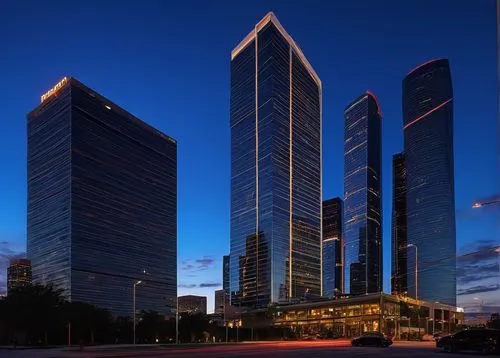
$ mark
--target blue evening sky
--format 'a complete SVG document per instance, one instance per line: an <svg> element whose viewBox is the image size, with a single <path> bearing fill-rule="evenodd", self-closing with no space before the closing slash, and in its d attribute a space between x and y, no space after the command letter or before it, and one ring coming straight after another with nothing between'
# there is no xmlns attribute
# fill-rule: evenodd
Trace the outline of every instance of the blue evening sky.
<svg viewBox="0 0 500 358"><path fill-rule="evenodd" d="M494 1L415 0L409 1L373 1L369 0L303 1L110 1L26 1L6 0L0 8L0 107L2 111L0 125L0 279L4 281L6 259L26 250L26 114L39 103L40 95L65 76L73 76L152 125L178 140L178 229L179 293L196 293L208 295L210 312L213 308L213 290L221 286L221 257L229 251L230 134L229 129L229 74L230 52L268 11L274 11L282 24L301 47L323 82L323 198L342 195L343 189L343 108L368 88L379 97L383 115L384 288L388 292L390 284L391 156L402 148L401 82L405 74L417 65L429 59L445 57L450 59L454 86L457 235L459 252L500 243L499 210L470 210L473 199L499 194L498 141L496 26Z"/></svg>

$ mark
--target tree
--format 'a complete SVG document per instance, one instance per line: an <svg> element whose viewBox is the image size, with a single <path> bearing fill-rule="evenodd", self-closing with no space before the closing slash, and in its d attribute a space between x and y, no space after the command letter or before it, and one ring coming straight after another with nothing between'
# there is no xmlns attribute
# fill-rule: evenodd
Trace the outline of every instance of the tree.
<svg viewBox="0 0 500 358"><path fill-rule="evenodd" d="M4 308L5 312L4 323L11 335L10 339L18 341L20 343L40 343L49 344L49 342L58 343L63 324L62 308L64 301L61 290L54 289L51 285L47 286L39 285L29 285L16 288L10 292L4 303ZM54 339L50 338L54 334Z"/></svg>
<svg viewBox="0 0 500 358"><path fill-rule="evenodd" d="M142 311L140 316L140 320L137 329L137 333L139 337L140 341L151 343L155 343L162 341L168 341L171 339L175 339L175 320L166 320L164 316L161 315L156 311L149 310L151 311Z"/></svg>
<svg viewBox="0 0 500 358"><path fill-rule="evenodd" d="M94 344L95 342L102 343L110 341L112 333L112 315L106 310L90 304L75 301L73 302L66 302L64 306L65 321L71 324L72 342L74 337L79 342Z"/></svg>

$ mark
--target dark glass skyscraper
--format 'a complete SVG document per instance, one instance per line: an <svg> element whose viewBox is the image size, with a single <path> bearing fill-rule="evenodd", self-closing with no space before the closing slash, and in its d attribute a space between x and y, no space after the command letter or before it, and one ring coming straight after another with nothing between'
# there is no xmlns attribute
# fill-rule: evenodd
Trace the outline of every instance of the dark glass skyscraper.
<svg viewBox="0 0 500 358"><path fill-rule="evenodd" d="M367 92L350 104L344 111L345 123L344 158L344 255L345 277L345 292L352 295L378 292L382 292L382 238L381 141L381 123L382 117L377 99L371 92Z"/></svg>
<svg viewBox="0 0 500 358"><path fill-rule="evenodd" d="M175 140L156 130L73 78L65 78L42 97L42 103L28 115L28 188L27 253L32 262L34 283L51 283L63 290L69 300L85 302L109 309L116 315L132 315L132 287L135 280L143 280L142 284L137 286L137 309L149 309L168 314L175 305L177 294L176 246L177 240L177 145Z"/></svg>
<svg viewBox="0 0 500 358"><path fill-rule="evenodd" d="M406 231L406 170L404 153L400 153L393 156L392 164L393 180L392 215L392 255L391 278L391 291L395 294L403 294L408 291L407 282L407 275L408 271L407 260L407 255L408 245Z"/></svg>
<svg viewBox="0 0 500 358"><path fill-rule="evenodd" d="M232 305L260 306L309 294L321 295L321 82L300 49L280 24L274 14L269 13L261 20L244 40L231 53L231 101L230 108L231 146L231 202L230 277Z"/></svg>
<svg viewBox="0 0 500 358"><path fill-rule="evenodd" d="M229 294L230 280L229 281L230 273L229 269L230 265L230 256L228 255L224 255L223 258L223 290L227 293L225 294Z"/></svg>
<svg viewBox="0 0 500 358"><path fill-rule="evenodd" d="M406 75L403 81L404 150L405 154L407 199L407 239L409 244L414 245L418 251L418 275L408 275L408 289L410 294L417 295L419 299L456 305L456 244L454 180L453 133L453 94L451 76L448 59L431 60L419 66Z"/></svg>
<svg viewBox="0 0 500 358"><path fill-rule="evenodd" d="M332 297L343 292L344 275L343 262L343 240L342 236L343 214L343 201L339 198L335 198L323 201L323 208L322 217L323 227L322 254L323 296Z"/></svg>

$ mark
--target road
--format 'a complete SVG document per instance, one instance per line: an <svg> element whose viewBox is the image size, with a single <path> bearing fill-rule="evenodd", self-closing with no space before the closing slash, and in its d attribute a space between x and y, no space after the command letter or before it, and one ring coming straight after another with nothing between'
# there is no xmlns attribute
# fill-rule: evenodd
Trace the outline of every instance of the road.
<svg viewBox="0 0 500 358"><path fill-rule="evenodd" d="M436 349L433 342L396 342L390 348L360 347L350 347L349 341L337 341L285 342L269 342L228 345L202 345L198 347L180 348L171 347L165 348L152 348L132 347L102 349L96 348L86 348L84 352L70 351L66 349L42 350L34 350L0 351L0 358L109 358L140 358L144 357L153 358L208 358L231 357L260 358L273 358L288 357L292 358L305 357L315 358L330 357L402 357L406 358L437 357L443 358L443 352ZM476 354L465 353L467 354L452 354L454 358L477 356Z"/></svg>

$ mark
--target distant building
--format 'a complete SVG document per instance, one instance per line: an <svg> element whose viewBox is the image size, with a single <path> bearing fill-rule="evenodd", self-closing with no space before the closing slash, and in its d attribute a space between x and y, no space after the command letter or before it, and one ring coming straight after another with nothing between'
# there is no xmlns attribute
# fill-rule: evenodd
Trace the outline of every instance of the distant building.
<svg viewBox="0 0 500 358"><path fill-rule="evenodd" d="M382 195L381 124L382 118L380 106L375 96L371 92L367 92L348 105L344 112L345 122L344 157L344 225L343 229L344 245L345 293L355 295L381 292L383 287L382 236Z"/></svg>
<svg viewBox="0 0 500 358"><path fill-rule="evenodd" d="M226 304L228 304L227 300L228 296L225 290L221 289L223 290L216 290L215 293L215 302L214 313L223 313L224 311L225 300L226 300Z"/></svg>
<svg viewBox="0 0 500 358"><path fill-rule="evenodd" d="M406 294L408 290L407 282L408 266L408 246L406 230L406 170L404 157L404 153L400 153L393 156L392 167L393 180L392 215L392 245L391 249L392 253L391 280L391 290L393 294Z"/></svg>
<svg viewBox="0 0 500 358"><path fill-rule="evenodd" d="M323 226L323 245L322 252L323 258L322 260L323 290L322 296L332 297L341 294L344 290L343 286L344 282L343 263L343 240L342 236L343 214L343 201L339 198L335 198L323 201L323 210L322 214Z"/></svg>
<svg viewBox="0 0 500 358"><path fill-rule="evenodd" d="M136 310L156 310L163 315L173 314L177 294L177 144L175 140L147 124L73 78L65 78L41 97L42 103L27 115L27 172L28 186L27 235L27 255L33 266L33 283L52 284L62 291L67 299L84 302L108 309L115 315L130 315L133 310L132 289L134 282L141 280L136 290Z"/></svg>
<svg viewBox="0 0 500 358"><path fill-rule="evenodd" d="M30 260L26 259L12 259L7 270L7 295L14 289L20 287L26 286L31 284L32 280L32 273L31 264Z"/></svg>
<svg viewBox="0 0 500 358"><path fill-rule="evenodd" d="M178 301L179 313L183 313L194 314L201 313L206 316L207 312L207 297L203 296L187 295L185 296L179 296Z"/></svg>
<svg viewBox="0 0 500 358"><path fill-rule="evenodd" d="M230 256L228 255L224 255L223 258L223 289L229 296L230 288L230 261Z"/></svg>
<svg viewBox="0 0 500 358"><path fill-rule="evenodd" d="M321 81L304 54L273 13L269 13L253 27L251 31L231 53L230 114L231 148L230 292L232 306L264 307L272 302L289 301L309 295L321 295L321 147Z"/></svg>
<svg viewBox="0 0 500 358"><path fill-rule="evenodd" d="M418 263L409 264L408 285L408 294L419 299L456 305L457 272L456 267L456 232L455 209L453 117L454 100L450 65L448 59L437 59L421 64L407 74L403 81L402 101L405 163L406 171L406 191L407 241L413 257L418 256Z"/></svg>

